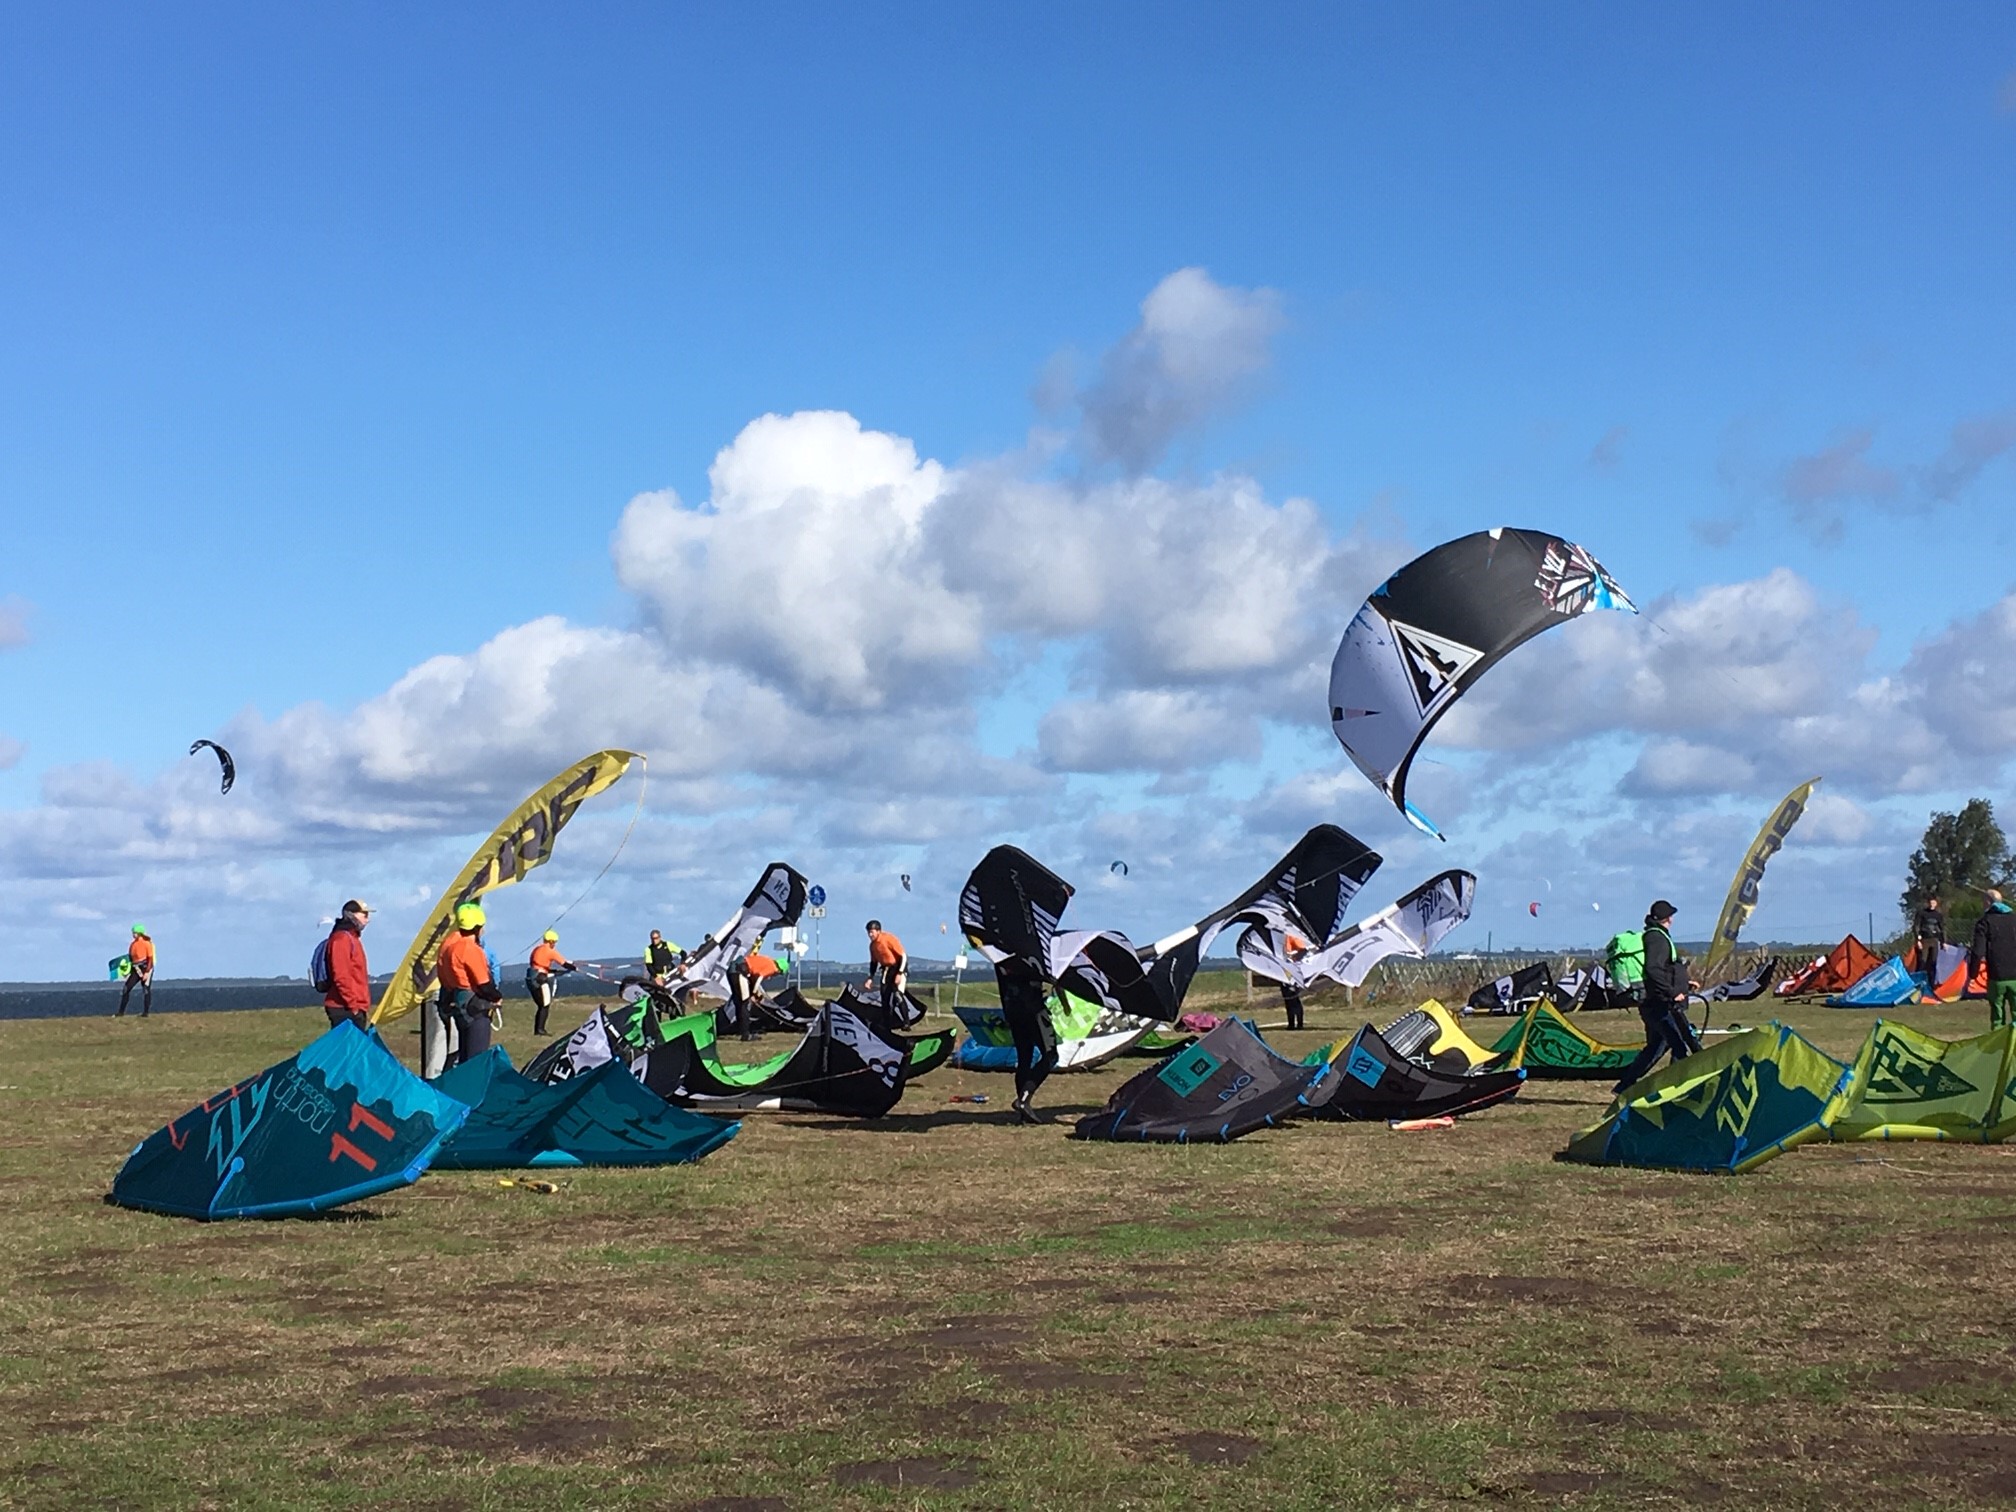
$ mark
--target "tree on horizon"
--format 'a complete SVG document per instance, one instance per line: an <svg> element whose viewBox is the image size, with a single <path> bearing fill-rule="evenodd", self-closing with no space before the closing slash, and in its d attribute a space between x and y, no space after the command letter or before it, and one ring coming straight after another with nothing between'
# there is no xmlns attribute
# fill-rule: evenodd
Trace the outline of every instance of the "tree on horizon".
<svg viewBox="0 0 2016 1512"><path fill-rule="evenodd" d="M1939 896L1948 918L1947 939L1961 943L1984 908L1983 889L1995 887L2011 891L2016 885L2016 860L1988 799L1972 798L1956 813L1935 812L1908 865L1907 886L1899 901L1906 931L1912 928L1917 911L1931 896Z"/></svg>

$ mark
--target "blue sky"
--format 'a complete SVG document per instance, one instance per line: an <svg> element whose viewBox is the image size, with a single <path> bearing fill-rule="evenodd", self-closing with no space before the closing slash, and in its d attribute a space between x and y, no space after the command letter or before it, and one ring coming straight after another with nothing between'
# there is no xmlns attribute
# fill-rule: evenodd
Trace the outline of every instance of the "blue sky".
<svg viewBox="0 0 2016 1512"><path fill-rule="evenodd" d="M0 502L11 536L0 610L0 977L88 975L143 913L174 970L296 970L318 918L354 890L382 894L385 964L474 836L540 774L599 744L632 740L654 755L649 821L576 918L587 948L626 949L649 922L692 934L718 921L774 852L827 879L837 903L930 936L986 843L1016 837L1086 883L1084 921L1156 934L1252 879L1305 822L1332 817L1390 854L1373 896L1451 863L1480 872L1479 928L1536 945L1592 939L1663 891L1704 927L1748 834L1785 787L1821 772L1827 801L1776 870L1759 929L1833 934L1892 904L1925 814L1973 794L2003 799L2015 680L2016 18L2006 6L1879 7L1177 7L552 9L16 7L0 64ZM1453 838L1430 852L1363 791L1324 728L1321 667L1364 590L1436 540L1502 522L1553 529L1591 546L1657 622L1570 626L1498 672L1416 776ZM508 915L531 933L603 863L622 828L620 789ZM197 734L231 735L246 777L220 801L181 753ZM1122 849L1135 869L1124 886L1090 881Z"/></svg>

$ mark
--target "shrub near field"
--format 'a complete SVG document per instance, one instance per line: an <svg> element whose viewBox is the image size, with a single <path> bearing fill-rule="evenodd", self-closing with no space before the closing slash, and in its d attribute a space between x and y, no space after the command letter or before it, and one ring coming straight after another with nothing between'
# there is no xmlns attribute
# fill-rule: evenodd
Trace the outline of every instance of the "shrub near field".
<svg viewBox="0 0 2016 1512"><path fill-rule="evenodd" d="M478 1173L442 1175L322 1221L204 1225L110 1209L100 1199L130 1144L211 1091L290 1052L321 1025L310 1009L258 1013L3 1023L0 1259L11 1279L0 1313L0 1500L22 1507L1377 1507L1449 1503L1971 1507L2016 1495L2016 1431L2007 1424L2016 1332L2016 1160L2000 1148L1890 1145L1808 1147L1741 1179L1576 1168L1551 1157L1602 1105L1600 1088L1546 1083L1443 1134L1311 1123L1212 1148L1086 1146L1008 1122L1004 1079L941 1069L878 1124L757 1116L725 1150L692 1168L571 1174L547 1197ZM1142 1063L1125 1063L1047 1086L1053 1113L1086 1112ZM1837 1055L1859 1042L1866 1016L1811 1008L1793 1021ZM1334 1000L1282 1046L1298 1054L1356 1025ZM1980 1027L1978 1008L1901 1014L1949 1037ZM534 1048L521 1010L503 1038L521 1063ZM1242 978L1210 981L1221 1008L1244 1008ZM1630 1038L1630 1020L1606 1014L1590 1024L1600 1039Z"/></svg>

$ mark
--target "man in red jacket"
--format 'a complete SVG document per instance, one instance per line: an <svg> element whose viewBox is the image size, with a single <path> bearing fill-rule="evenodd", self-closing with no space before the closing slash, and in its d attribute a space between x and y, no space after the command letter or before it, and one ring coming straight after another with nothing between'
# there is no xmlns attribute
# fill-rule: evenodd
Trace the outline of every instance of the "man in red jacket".
<svg viewBox="0 0 2016 1512"><path fill-rule="evenodd" d="M347 1019L361 1029L367 1028L371 1006L369 970L361 934L372 912L363 902L353 899L346 902L327 940L326 953L329 986L325 994L325 1013L332 1029Z"/></svg>

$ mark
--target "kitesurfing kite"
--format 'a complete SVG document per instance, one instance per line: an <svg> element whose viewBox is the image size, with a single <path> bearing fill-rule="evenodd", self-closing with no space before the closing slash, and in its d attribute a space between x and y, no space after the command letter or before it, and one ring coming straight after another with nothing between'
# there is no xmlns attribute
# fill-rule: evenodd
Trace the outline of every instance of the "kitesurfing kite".
<svg viewBox="0 0 2016 1512"><path fill-rule="evenodd" d="M740 907L683 960L677 972L666 981L666 989L676 995L691 989L719 996L728 996L730 971L737 961L744 961L771 929L796 926L809 896L809 881L786 862L775 861L769 864Z"/></svg>
<svg viewBox="0 0 2016 1512"><path fill-rule="evenodd" d="M193 756L201 749L207 747L214 752L220 764L221 772L220 794L229 794L235 781L235 763L229 751L220 745L208 739L197 739L189 749L189 754Z"/></svg>
<svg viewBox="0 0 2016 1512"><path fill-rule="evenodd" d="M1333 660L1329 689L1330 716L1336 736L1359 769L1421 830L1442 839L1440 831L1407 802L1405 789L1411 763L1430 731L1460 696L1507 653L1554 625L1596 609L1636 610L1636 606L1587 550L1544 532L1499 528L1444 543L1401 568L1371 595L1348 627Z"/></svg>
<svg viewBox="0 0 2016 1512"><path fill-rule="evenodd" d="M1539 901L1533 901L1528 904L1529 915L1535 918L1540 917L1541 907Z"/></svg>
<svg viewBox="0 0 2016 1512"><path fill-rule="evenodd" d="M624 749L600 751L571 765L527 797L481 845L433 906L370 1017L373 1026L392 1022L418 1008L434 985L437 950L453 926L457 907L499 887L508 886L548 859L558 835L584 801L608 788L644 757Z"/></svg>
<svg viewBox="0 0 2016 1512"><path fill-rule="evenodd" d="M912 879L910 874L900 874L899 878L901 885L906 892L912 891Z"/></svg>
<svg viewBox="0 0 2016 1512"><path fill-rule="evenodd" d="M1469 872L1452 870L1436 875L1365 921L1335 934L1324 943L1296 952L1279 930L1250 926L1238 939L1236 949L1243 964L1255 974L1306 989L1322 979L1353 987L1360 985L1378 962L1393 955L1424 959L1447 934L1469 918L1474 904L1476 877Z"/></svg>
<svg viewBox="0 0 2016 1512"><path fill-rule="evenodd" d="M1125 877L1129 874L1129 867L1123 860L1114 860L1109 867L1109 873Z"/></svg>
<svg viewBox="0 0 2016 1512"><path fill-rule="evenodd" d="M1337 933L1350 903L1382 858L1335 825L1318 825L1307 833L1263 878L1231 902L1185 929L1141 949L1116 930L1059 931L1062 912L1074 889L1014 846L996 847L976 867L961 895L960 918L966 936L991 962L1017 958L1064 991L1118 1013L1173 1023L1200 961L1218 935L1235 924L1281 937L1327 940Z"/></svg>
<svg viewBox="0 0 2016 1512"><path fill-rule="evenodd" d="M1711 972L1730 954L1757 903L1761 881L1768 862L1775 855L1803 813L1813 788L1821 779L1815 778L1794 789L1777 807L1757 835L1731 885L1704 963L1706 972Z"/></svg>

